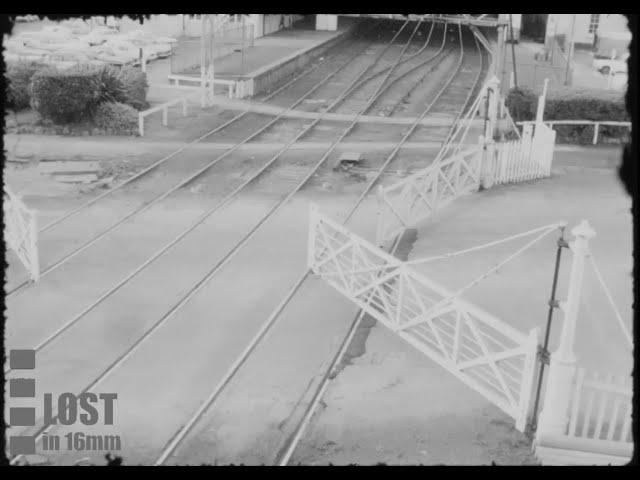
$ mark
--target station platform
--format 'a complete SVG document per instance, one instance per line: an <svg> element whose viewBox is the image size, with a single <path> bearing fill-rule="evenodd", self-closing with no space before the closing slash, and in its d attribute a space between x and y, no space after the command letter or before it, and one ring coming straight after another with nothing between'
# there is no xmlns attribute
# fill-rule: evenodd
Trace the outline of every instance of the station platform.
<svg viewBox="0 0 640 480"><path fill-rule="evenodd" d="M254 45L242 51L237 51L216 59L214 63L214 72L216 83L216 94L218 90L217 82L234 83L234 97L239 98L251 97L267 91L294 72L303 68L330 48L350 34L358 21L356 18L341 17L336 31L317 31L312 17L295 23L290 27L254 40ZM157 61L147 66L147 73L150 85L159 84L167 84L171 74L170 61ZM185 81L181 77L191 77L195 83L199 80L199 72L194 72L193 75L181 75L180 82Z"/></svg>

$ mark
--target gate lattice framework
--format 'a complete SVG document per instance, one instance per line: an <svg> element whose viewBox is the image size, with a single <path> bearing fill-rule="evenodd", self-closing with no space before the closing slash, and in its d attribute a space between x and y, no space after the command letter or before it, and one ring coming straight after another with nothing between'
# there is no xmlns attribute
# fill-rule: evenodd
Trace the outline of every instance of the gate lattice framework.
<svg viewBox="0 0 640 480"><path fill-rule="evenodd" d="M39 259L37 243L37 229L36 216L35 212L26 207L20 198L11 191L7 185L3 186L3 207L5 222L5 231L4 229L5 240L9 246L16 254L20 261L24 265L33 281L39 280Z"/></svg>
<svg viewBox="0 0 640 480"><path fill-rule="evenodd" d="M556 133L542 121L547 88L547 81L538 102L535 124L527 126L517 140L496 143L493 138L496 131L499 116L509 116L503 105L504 101L499 95L499 80L494 76L484 84L475 100L465 115L456 125L433 162L427 167L391 185L378 187L378 222L376 240L379 246L394 238L405 229L412 227L434 214L439 209L458 197L478 190L482 187L489 188L495 185L528 181L550 176L555 144ZM476 145L463 150L468 132L476 116L484 111L487 116L484 135L480 136Z"/></svg>
<svg viewBox="0 0 640 480"><path fill-rule="evenodd" d="M312 271L378 321L514 418L518 429L524 432L530 412L538 346L538 329L533 329L527 334L523 334L501 320L453 294L422 274L318 212L313 204L310 213L308 264Z"/></svg>

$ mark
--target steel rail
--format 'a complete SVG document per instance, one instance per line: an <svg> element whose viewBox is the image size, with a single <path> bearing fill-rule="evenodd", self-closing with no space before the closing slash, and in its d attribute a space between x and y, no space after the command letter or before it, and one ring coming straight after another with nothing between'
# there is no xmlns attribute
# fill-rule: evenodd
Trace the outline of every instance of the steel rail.
<svg viewBox="0 0 640 480"><path fill-rule="evenodd" d="M245 363L249 356L264 337L268 331L275 323L279 315L290 301L312 271L308 269L294 285L276 309L262 326L243 352L237 359L227 373L199 409L188 424L178 434L182 439L199 419L205 411L209 409L211 405L240 368ZM368 184L355 203L343 224L347 223L370 191L399 151L399 147L396 147L381 167L376 176ZM155 464L162 464L176 447L176 439L169 446ZM436 96L431 103L425 110L422 116L426 115L436 101L445 89L443 88ZM399 144L400 145L408 139L412 132L412 129L403 136Z"/></svg>
<svg viewBox="0 0 640 480"><path fill-rule="evenodd" d="M212 267L206 275L202 278L175 304L123 353L116 359L97 377L79 393L85 393L105 379L109 374L128 359L134 353L138 346L171 317L197 293L201 290L217 271L225 265L242 246L247 243L264 223L287 203L309 180L326 160L341 140L356 123L355 119L352 124L324 155L298 186L279 202L220 260ZM352 89L353 84L369 71L382 57L390 47L409 21L406 21L383 50L377 56L373 63L366 67L346 89L341 97L335 100L334 105L342 100L342 96L347 96ZM42 438L42 434L47 430L48 426L43 424L34 435L36 443ZM23 455L18 455L11 460L10 464L15 464ZM309 126L302 132L305 133L313 127ZM317 119L313 124L314 125L321 120ZM53 419L57 418L57 412ZM297 140L294 139L291 144Z"/></svg>
<svg viewBox="0 0 640 480"><path fill-rule="evenodd" d="M249 344L242 354L231 367L231 374L227 373L216 387L185 424L176 432L162 452L160 456L155 463L156 466L161 465L167 460L201 418L215 400L231 378L237 371L248 357L268 329L263 326L254 338ZM385 84L399 63L402 56L411 42L421 23L419 22L405 45L401 54L396 61L388 71L383 80L378 86L376 90L348 128L342 133L329 150L325 154L326 158L340 142L353 128L357 123L357 117L365 113L382 93ZM303 186L311 176L310 174L300 185L299 188ZM403 29L407 22L405 22L398 33Z"/></svg>
<svg viewBox="0 0 640 480"><path fill-rule="evenodd" d="M136 174L124 180L108 190L52 221L40 229L38 233L43 233L59 223L76 214L85 208L95 203L101 199L113 193L122 187L135 180L143 176L176 155L180 153L194 144L199 142L205 138L214 134L225 128L251 112L248 110L237 115L218 127L187 143L175 151L155 162ZM318 69L321 65L318 64L296 76L263 98L262 101L267 101L271 99L300 79ZM342 41L329 49L332 50L337 49L344 46Z"/></svg>
<svg viewBox="0 0 640 480"><path fill-rule="evenodd" d="M38 351L48 345L117 291L164 254L170 250L199 225L238 195L243 188L254 181L268 169L302 135L298 134L246 180L221 200L197 218L194 222L171 241L163 246L159 250L117 283L71 319L34 347L33 350ZM352 60L365 49L361 49L307 92L300 100L305 98L323 84L350 64ZM11 372L11 368L5 367L5 373ZM327 112L332 109L333 105L328 108Z"/></svg>
<svg viewBox="0 0 640 480"><path fill-rule="evenodd" d="M193 181L228 156L240 148L245 144L265 131L298 105L336 74L332 72L305 94L263 126L235 145L221 154L194 173L183 179L168 190L146 203L138 207L80 246L55 261L40 272L40 279L55 270L115 230L127 221L144 212ZM195 143L227 126L233 121L248 113L242 112L222 126L177 150L169 156L165 160L184 150ZM15 286L8 289L5 295L10 296L33 282L27 278ZM160 161L139 173L148 173L151 167L156 168ZM364 49L355 53L344 66L348 65L350 60L358 56ZM117 188L135 179L135 176L120 184ZM103 196L113 191L115 187L101 195ZM99 196L95 200L103 197Z"/></svg>
<svg viewBox="0 0 640 480"><path fill-rule="evenodd" d="M315 410L325 392L331 378L332 374L340 363L357 330L365 314L364 310L360 309L348 331L348 333L337 354L333 359L329 367L326 371L307 409L285 448L279 459L276 457L276 463L280 466L286 466L289 462L306 429ZM464 52L461 26L458 24L460 45L460 61L458 66L443 88L438 93L435 100L429 105L423 114L424 117L453 80L459 71ZM394 241L389 253L394 256L404 232L402 232ZM305 273L305 277L311 273L310 269ZM350 216L342 223L346 224ZM414 124L413 130L417 124ZM355 210L350 213L353 214Z"/></svg>

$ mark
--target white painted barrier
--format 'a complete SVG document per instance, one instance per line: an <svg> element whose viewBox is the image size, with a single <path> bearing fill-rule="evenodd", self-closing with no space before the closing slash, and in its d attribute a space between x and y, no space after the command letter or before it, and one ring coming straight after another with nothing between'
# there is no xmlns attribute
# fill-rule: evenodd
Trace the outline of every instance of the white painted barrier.
<svg viewBox="0 0 640 480"><path fill-rule="evenodd" d="M593 145L597 144L599 136L599 128L601 125L606 126L616 126L625 127L631 130L632 126L631 122L617 121L602 121L580 120L554 120L550 121L543 121L544 124L552 128L556 125L594 125ZM535 121L520 121L515 124L522 126L535 123Z"/></svg>
<svg viewBox="0 0 640 480"><path fill-rule="evenodd" d="M530 413L535 362L538 345L538 329L533 329L527 334L522 333L505 322L461 298L387 253L322 214L312 205L310 217L308 264L314 273L401 338L430 358L512 417L518 430L524 430Z"/></svg>
<svg viewBox="0 0 640 480"><path fill-rule="evenodd" d="M33 281L37 281L40 275L38 247L37 242L38 231L35 212L27 207L17 195L13 194L6 184L4 186L3 205L5 228L4 233L6 242L9 246L16 254L28 272Z"/></svg>

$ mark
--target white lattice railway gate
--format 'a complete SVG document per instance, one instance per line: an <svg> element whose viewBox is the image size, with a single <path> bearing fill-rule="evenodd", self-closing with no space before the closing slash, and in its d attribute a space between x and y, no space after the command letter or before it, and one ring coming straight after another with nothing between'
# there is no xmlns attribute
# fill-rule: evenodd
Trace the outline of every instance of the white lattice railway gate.
<svg viewBox="0 0 640 480"><path fill-rule="evenodd" d="M311 211L308 263L311 270L366 312L504 411L514 419L518 429L524 430L530 410L539 332L535 328L527 334L523 334L501 320L453 294L443 287L320 213L313 205Z"/></svg>
<svg viewBox="0 0 640 480"><path fill-rule="evenodd" d="M35 212L27 208L18 196L13 193L6 184L4 185L3 192L3 209L5 225L4 234L5 240L9 246L15 253L28 272L33 281L39 280L39 259L37 243L37 231L36 216Z"/></svg>
<svg viewBox="0 0 640 480"><path fill-rule="evenodd" d="M430 166L386 187L381 186L378 190L379 210L377 233L377 242L380 246L391 240L408 227L412 227L435 214L437 210L448 204L456 198L479 190L481 186L489 187L495 185L528 181L550 176L555 140L555 132L544 124L540 123L526 127L520 139L508 142L487 142L481 137L477 145L463 151L459 151L444 159L436 159Z"/></svg>

